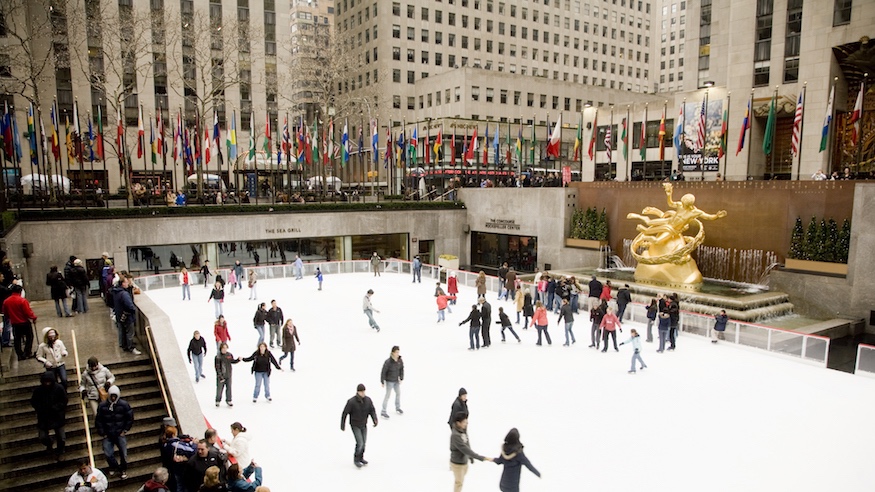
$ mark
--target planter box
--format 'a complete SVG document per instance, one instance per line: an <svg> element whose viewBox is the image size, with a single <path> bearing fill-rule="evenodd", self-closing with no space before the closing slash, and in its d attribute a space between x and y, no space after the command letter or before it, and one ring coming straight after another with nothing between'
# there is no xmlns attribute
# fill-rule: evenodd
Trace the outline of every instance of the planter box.
<svg viewBox="0 0 875 492"><path fill-rule="evenodd" d="M451 258L447 258L439 257L438 260L438 264L441 270L448 271L450 270L457 271L459 270L459 261L458 257Z"/></svg>
<svg viewBox="0 0 875 492"><path fill-rule="evenodd" d="M818 274L825 274L846 276L848 272L848 268L847 264L793 259L785 259L785 268L788 269Z"/></svg>
<svg viewBox="0 0 875 492"><path fill-rule="evenodd" d="M607 241L589 240L582 239L566 238L565 241L565 247L598 250L602 247L607 245Z"/></svg>

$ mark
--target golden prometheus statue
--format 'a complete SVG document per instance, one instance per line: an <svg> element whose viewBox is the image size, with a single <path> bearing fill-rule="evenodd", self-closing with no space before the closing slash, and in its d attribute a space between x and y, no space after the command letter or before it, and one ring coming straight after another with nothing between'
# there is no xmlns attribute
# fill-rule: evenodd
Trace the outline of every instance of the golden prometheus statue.
<svg viewBox="0 0 875 492"><path fill-rule="evenodd" d="M701 284L703 279L695 261L690 255L704 240L704 228L700 220L715 220L726 216L727 212L722 210L714 214L707 214L695 206L695 195L685 194L678 203L672 199L673 187L671 183L663 184L670 209L664 212L654 207L646 207L641 214L629 213L626 218L640 220L644 223L637 226L639 233L633 241L630 248L633 256L638 262L635 273L636 281L664 284L680 287ZM684 235L693 222L698 229L695 236Z"/></svg>

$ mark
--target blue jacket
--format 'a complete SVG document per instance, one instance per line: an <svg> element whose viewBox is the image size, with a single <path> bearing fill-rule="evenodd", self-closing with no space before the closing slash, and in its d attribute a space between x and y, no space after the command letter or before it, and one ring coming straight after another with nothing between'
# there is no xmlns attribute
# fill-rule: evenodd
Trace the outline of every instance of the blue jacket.
<svg viewBox="0 0 875 492"><path fill-rule="evenodd" d="M243 478L239 478L233 481L229 481L227 485L230 492L255 492L256 488L262 484L262 471L261 467L253 467L251 464L242 471L245 478L249 478L254 472L255 476L252 482L249 482Z"/></svg>
<svg viewBox="0 0 875 492"><path fill-rule="evenodd" d="M725 331L728 320L728 315L721 315L717 314L719 315L715 315L715 323L714 330L721 332Z"/></svg>
<svg viewBox="0 0 875 492"><path fill-rule="evenodd" d="M541 473L533 466L525 455L521 448L507 455L503 449L501 455L493 460L495 464L504 465L500 483L501 490L510 492L519 491L519 486L522 466L526 467L539 478Z"/></svg>
<svg viewBox="0 0 875 492"><path fill-rule="evenodd" d="M134 322L134 316L136 313L136 308L128 291L121 287L121 285L115 285L110 291L113 301L113 310L117 320L121 317L123 313L127 313L128 317L128 323L130 324Z"/></svg>
<svg viewBox="0 0 875 492"><path fill-rule="evenodd" d="M658 329L661 330L669 330L671 325L671 318L669 317L664 317L660 316L658 319Z"/></svg>
<svg viewBox="0 0 875 492"><path fill-rule="evenodd" d="M413 266L414 270L421 270L422 264L420 259L416 258L413 262Z"/></svg>

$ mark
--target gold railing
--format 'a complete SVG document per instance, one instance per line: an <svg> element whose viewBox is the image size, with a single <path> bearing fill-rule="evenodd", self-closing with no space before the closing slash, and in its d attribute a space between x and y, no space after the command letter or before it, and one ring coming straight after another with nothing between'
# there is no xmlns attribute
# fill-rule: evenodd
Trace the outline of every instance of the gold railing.
<svg viewBox="0 0 875 492"><path fill-rule="evenodd" d="M144 330L145 332L148 344L155 373L158 381L166 411L168 416L172 418L173 414L164 381L163 374L160 368L156 350L155 349L150 325L146 325Z"/></svg>

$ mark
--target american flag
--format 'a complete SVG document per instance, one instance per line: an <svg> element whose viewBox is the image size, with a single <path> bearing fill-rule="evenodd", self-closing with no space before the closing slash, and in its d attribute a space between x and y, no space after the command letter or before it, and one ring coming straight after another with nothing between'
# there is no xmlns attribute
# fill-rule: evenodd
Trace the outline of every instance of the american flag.
<svg viewBox="0 0 875 492"><path fill-rule="evenodd" d="M802 126L803 113L804 97L804 87L798 97L792 130L791 153L794 157L799 155Z"/></svg>
<svg viewBox="0 0 875 492"><path fill-rule="evenodd" d="M695 145L697 150L703 150L705 145L706 125L706 109L705 102L704 99L701 107L699 120Z"/></svg>
<svg viewBox="0 0 875 492"><path fill-rule="evenodd" d="M608 160L610 164L612 161L612 143L611 126L607 126L604 141L605 146Z"/></svg>

